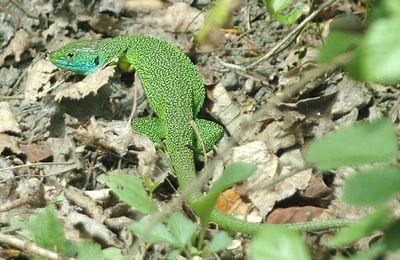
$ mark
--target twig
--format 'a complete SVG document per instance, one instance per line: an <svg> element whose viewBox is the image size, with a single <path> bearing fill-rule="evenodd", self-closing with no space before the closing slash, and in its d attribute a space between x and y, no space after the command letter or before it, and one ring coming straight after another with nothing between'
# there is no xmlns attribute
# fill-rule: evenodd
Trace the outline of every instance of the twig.
<svg viewBox="0 0 400 260"><path fill-rule="evenodd" d="M5 205L0 206L0 212L5 212L18 207L25 205L29 203L29 199L26 197L21 197L23 198L16 199L11 202L7 203L3 204Z"/></svg>
<svg viewBox="0 0 400 260"><path fill-rule="evenodd" d="M265 60L269 59L272 56L289 40L300 31L313 19L322 11L328 7L336 1L337 0L329 0L320 6L317 10L312 13L306 18L292 31L272 48L269 52L259 59L253 63L247 66L246 69L250 69L257 65Z"/></svg>
<svg viewBox="0 0 400 260"><path fill-rule="evenodd" d="M58 162L39 162L41 163L26 164L14 166L2 168L0 168L0 172L3 171L13 170L16 169L30 167L34 167L50 165L71 165L75 163L73 162L64 162L66 163L61 162L57 163Z"/></svg>
<svg viewBox="0 0 400 260"><path fill-rule="evenodd" d="M207 156L207 153L205 147L204 140L203 140L199 130L197 126L193 120L192 119L190 123L192 128L193 129L197 139L197 141L201 143L203 155L204 157L204 162L206 166L208 162ZM194 147L195 149L197 148L195 147Z"/></svg>
<svg viewBox="0 0 400 260"><path fill-rule="evenodd" d="M60 255L52 251L42 248L31 242L25 241L13 236L1 233L0 234L0 242L4 243L23 250L32 254L40 256L48 259L55 260L65 260L67 259L72 260L76 258L68 258Z"/></svg>
<svg viewBox="0 0 400 260"><path fill-rule="evenodd" d="M130 127L132 126L132 122L134 115L136 111L137 105L138 85L139 83L140 85L140 81L137 72L135 75L133 89L133 99L132 110L128 120L127 127L131 128Z"/></svg>
<svg viewBox="0 0 400 260"><path fill-rule="evenodd" d="M222 65L231 69L242 71L246 71L246 69L239 65L234 64L230 63L227 63L221 60L220 58L216 57L215 57L218 62Z"/></svg>
<svg viewBox="0 0 400 260"><path fill-rule="evenodd" d="M26 98L22 95L14 96L8 96L0 95L0 102L6 100L12 100L17 99L22 100Z"/></svg>

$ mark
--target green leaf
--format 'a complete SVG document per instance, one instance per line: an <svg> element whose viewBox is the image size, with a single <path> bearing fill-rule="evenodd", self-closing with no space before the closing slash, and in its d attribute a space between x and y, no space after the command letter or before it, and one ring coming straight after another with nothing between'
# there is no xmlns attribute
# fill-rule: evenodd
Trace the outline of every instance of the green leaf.
<svg viewBox="0 0 400 260"><path fill-rule="evenodd" d="M222 175L211 187L208 193L211 194L211 193L220 194L227 189L231 187L235 184L243 181L250 177L254 172L256 168L253 164L241 162L234 162L227 166Z"/></svg>
<svg viewBox="0 0 400 260"><path fill-rule="evenodd" d="M38 246L54 251L61 254L65 256L72 256L71 253L72 248L69 243L64 236L64 232L62 224L57 217L56 212L53 205L49 205L42 210L32 219L28 222L28 227L33 237L33 239Z"/></svg>
<svg viewBox="0 0 400 260"><path fill-rule="evenodd" d="M261 228L259 233L253 240L251 244L251 259L256 260L272 259L289 260L295 259L298 260L311 260L311 258L306 245L300 236L296 231L280 227L272 226L266 226Z"/></svg>
<svg viewBox="0 0 400 260"><path fill-rule="evenodd" d="M102 251L100 245L94 243L90 241L84 241L84 242L78 245L77 250L78 248L77 253L78 253L77 258L78 260L95 259L104 259L104 256Z"/></svg>
<svg viewBox="0 0 400 260"><path fill-rule="evenodd" d="M276 12L279 12L290 6L293 2L293 0L266 0L272 3L273 10Z"/></svg>
<svg viewBox="0 0 400 260"><path fill-rule="evenodd" d="M216 201L218 197L223 191L232 186L236 183L240 182L248 178L253 173L255 169L254 165L248 163L238 162L234 162L227 166L222 175L212 186L206 196L193 203L193 208L200 218L203 225L205 225L208 221L210 214L214 207Z"/></svg>
<svg viewBox="0 0 400 260"><path fill-rule="evenodd" d="M115 175L106 177L106 183L119 198L127 204L145 214L152 214L156 212L157 208L147 193L143 186L142 180L135 176L123 174L119 174Z"/></svg>
<svg viewBox="0 0 400 260"><path fill-rule="evenodd" d="M174 246L180 248L181 246L180 242L171 234L165 226L164 224L158 222L154 224L154 226L150 229L149 230L150 224L149 220L145 219L142 219L142 220L132 225L131 225L130 229L137 235L142 237L146 243L166 243L172 246Z"/></svg>
<svg viewBox="0 0 400 260"><path fill-rule="evenodd" d="M390 162L395 156L397 149L395 129L389 120L385 119L370 123L359 123L349 127L343 128L327 134L327 135L311 144L307 156L308 161L313 162L320 170L327 170L344 166L351 166L377 162Z"/></svg>
<svg viewBox="0 0 400 260"><path fill-rule="evenodd" d="M370 234L377 229L382 227L389 219L389 211L385 208L377 210L373 213L353 224L343 229L332 238L328 243L328 247L340 247L348 245Z"/></svg>
<svg viewBox="0 0 400 260"><path fill-rule="evenodd" d="M181 253L181 250L174 250L170 252L169 253L167 256L167 260L174 260L178 259L178 255L179 257ZM183 257L182 259L184 259Z"/></svg>
<svg viewBox="0 0 400 260"><path fill-rule="evenodd" d="M341 54L357 46L361 40L361 36L357 34L346 32L331 32L325 41L324 45L320 51L318 59L318 63L326 63L331 62L335 58Z"/></svg>
<svg viewBox="0 0 400 260"><path fill-rule="evenodd" d="M365 81L372 81L386 83L396 83L400 82L400 43L400 16L393 16L385 19L378 19L372 23L366 35L362 44L358 50L354 59L348 64L347 68L351 75L357 79Z"/></svg>
<svg viewBox="0 0 400 260"><path fill-rule="evenodd" d="M303 13L300 9L294 8L288 14L284 14L285 9L286 9L293 4L293 0L263 0L264 4L265 5L270 16L282 24L287 25L288 25L292 24L298 20Z"/></svg>
<svg viewBox="0 0 400 260"><path fill-rule="evenodd" d="M215 253L227 248L232 242L232 240L226 232L222 231L216 234L211 241L208 246L208 250L207 248L208 253Z"/></svg>
<svg viewBox="0 0 400 260"><path fill-rule="evenodd" d="M121 250L117 248L113 247L110 247L103 250L104 259L107 260L119 260L130 259L130 258L121 254Z"/></svg>
<svg viewBox="0 0 400 260"><path fill-rule="evenodd" d="M358 206L377 206L385 202L395 194L400 192L400 168L377 168L364 172L360 172L349 177L344 184L343 191L343 200L348 203Z"/></svg>
<svg viewBox="0 0 400 260"><path fill-rule="evenodd" d="M190 241L196 230L197 225L180 213L178 212L179 213L175 213L168 219L169 229L171 233L180 244L181 248L187 245Z"/></svg>

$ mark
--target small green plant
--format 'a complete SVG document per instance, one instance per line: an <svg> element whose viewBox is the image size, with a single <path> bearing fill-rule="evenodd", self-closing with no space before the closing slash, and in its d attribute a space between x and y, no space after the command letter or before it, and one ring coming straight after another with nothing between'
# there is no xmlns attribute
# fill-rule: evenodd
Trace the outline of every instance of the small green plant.
<svg viewBox="0 0 400 260"><path fill-rule="evenodd" d="M355 256L361 259L373 259L387 251L395 251L400 249L400 237L394 234L399 231L400 220L393 217L388 207L390 201L395 195L400 193L400 168L394 163L397 150L396 130L388 120L383 119L372 123L360 123L350 127L344 128L328 134L311 145L308 154L308 160L322 170L331 170L341 167L370 165L369 170L361 170L350 177L345 182L343 188L343 201L358 207L370 206L375 208L374 212L363 219L344 229L333 237L327 246L334 247L341 247L350 245L360 239L369 235L376 230L383 230L383 238L366 251Z"/></svg>
<svg viewBox="0 0 400 260"><path fill-rule="evenodd" d="M252 240L250 249L251 259L256 260L272 259L289 260L295 259L298 260L310 260L311 258L306 245L299 234L296 231L276 226L266 226L261 229L257 236Z"/></svg>
<svg viewBox="0 0 400 260"><path fill-rule="evenodd" d="M165 243L174 249L170 254L171 259L175 256L183 252L186 256L200 255L205 257L224 249L231 243L231 240L226 232L218 232L208 245L204 246L204 238L207 228L210 215L218 197L223 191L237 183L246 179L255 171L255 166L247 163L235 162L227 167L220 178L212 185L207 195L197 201L193 207L200 219L200 225L198 238L196 239L197 224L195 224L179 213L175 213L163 223L151 223L146 219L132 225L131 230L137 235L141 237L148 243ZM138 177L124 174L118 174L107 177L106 183L120 199L132 207L145 214L151 215L158 211L157 207L144 189L142 180Z"/></svg>
<svg viewBox="0 0 400 260"><path fill-rule="evenodd" d="M400 26L400 6L398 0L381 0L376 2L368 22L368 29L364 35L359 34L359 32L345 31L331 33L326 40L326 44L322 49L320 55L320 62L325 63L329 63L341 53L347 52L351 57L350 61L345 66L350 75L359 80L366 81L371 81L387 83L398 83L400 80L400 47L398 43L400 42L400 32L398 29Z"/></svg>
<svg viewBox="0 0 400 260"><path fill-rule="evenodd" d="M123 259L120 250L116 248L109 248L102 250L99 245L87 240L79 243L74 243L66 239L62 224L57 217L56 212L53 205L50 204L36 215L31 218L27 224L15 223L21 227L25 227L30 233L30 237L35 243L37 245L41 247L55 252L66 257L74 257L80 260L91 259L101 259L110 260ZM36 255L35 259L46 259Z"/></svg>
<svg viewBox="0 0 400 260"><path fill-rule="evenodd" d="M267 10L271 17L279 22L284 25L290 25L296 22L305 12L301 9L296 6L297 5L303 1L285 0L263 0L263 2Z"/></svg>
<svg viewBox="0 0 400 260"><path fill-rule="evenodd" d="M188 219L180 213L174 213L171 217L167 219L166 224L160 223L155 223L154 226L146 219L132 225L131 230L137 235L143 238L146 243L164 243L169 245L172 249L168 255L168 259L174 259L183 252L186 256L191 258L195 255L200 255L204 257L208 257L212 254L222 250L231 244L232 240L227 233L222 231L217 233L207 246L200 249L195 246L197 225Z"/></svg>

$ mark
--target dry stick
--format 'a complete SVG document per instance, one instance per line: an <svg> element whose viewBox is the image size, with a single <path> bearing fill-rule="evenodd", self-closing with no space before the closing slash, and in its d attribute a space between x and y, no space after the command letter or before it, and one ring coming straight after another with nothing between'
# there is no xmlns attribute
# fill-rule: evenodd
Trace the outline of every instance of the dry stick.
<svg viewBox="0 0 400 260"><path fill-rule="evenodd" d="M247 66L246 69L250 69L257 65L263 61L270 58L272 56L289 40L301 30L313 19L322 11L328 7L336 1L337 0L329 0L320 6L317 10L312 13L306 18L292 31L277 44L266 54L262 57L253 63Z"/></svg>
<svg viewBox="0 0 400 260"><path fill-rule="evenodd" d="M201 136L200 132L194 120L191 120L190 122L192 129L193 129L196 136L196 139L201 143L203 155L204 157L204 163L207 167L208 162L206 149L205 146L204 141Z"/></svg>
<svg viewBox="0 0 400 260"><path fill-rule="evenodd" d="M0 102L4 101L5 100L13 100L18 99L22 100L26 98L25 97L21 95L17 96L8 96L0 95Z"/></svg>
<svg viewBox="0 0 400 260"><path fill-rule="evenodd" d="M25 197L21 197L23 198L16 199L11 202L6 203L1 206L0 207L0 212L5 212L15 208L20 207L29 203L29 198Z"/></svg>
<svg viewBox="0 0 400 260"><path fill-rule="evenodd" d="M27 164L14 166L2 168L0 168L0 172L3 171L12 170L21 168L32 167L44 166L49 165L71 165L75 163L73 162L69 162L61 163L63 162L58 163L54 162L45 162L43 163L39 163Z"/></svg>
<svg viewBox="0 0 400 260"><path fill-rule="evenodd" d="M140 81L137 74L135 74L133 89L133 99L132 110L128 120L127 127L131 127L132 125L133 118L136 111L137 105L138 86L139 83L140 85Z"/></svg>
<svg viewBox="0 0 400 260"><path fill-rule="evenodd" d="M55 260L65 260L67 259L72 260L76 258L70 258L64 257L52 251L43 248L36 245L36 244L26 241L20 239L14 236L9 235L1 233L0 234L0 242L4 243L23 250L32 254L40 256L48 259Z"/></svg>

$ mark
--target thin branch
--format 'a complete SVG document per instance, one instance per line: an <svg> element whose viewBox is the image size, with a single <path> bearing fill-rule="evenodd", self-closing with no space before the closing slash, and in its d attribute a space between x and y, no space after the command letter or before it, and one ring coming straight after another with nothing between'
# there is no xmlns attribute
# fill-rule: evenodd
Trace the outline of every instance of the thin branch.
<svg viewBox="0 0 400 260"><path fill-rule="evenodd" d="M320 6L317 10L312 13L306 18L292 31L285 37L272 48L269 52L259 59L253 63L247 66L246 69L250 69L254 67L265 60L269 59L272 56L288 41L295 35L300 31L313 19L322 11L328 7L336 1L337 0L329 0Z"/></svg>
<svg viewBox="0 0 400 260"><path fill-rule="evenodd" d="M52 251L42 248L31 242L25 241L13 236L1 233L0 234L0 242L7 244L25 251L29 253L49 259L54 260L65 260L67 259L72 260L76 258L68 258L60 255Z"/></svg>
<svg viewBox="0 0 400 260"><path fill-rule="evenodd" d="M31 167L35 167L51 165L71 165L75 163L73 162L58 162L60 163L54 162L39 162L41 163L26 164L14 166L8 167L0 168L0 172L3 171L13 170L15 169Z"/></svg>
<svg viewBox="0 0 400 260"><path fill-rule="evenodd" d="M198 141L199 142L201 143L203 155L204 157L204 162L207 167L208 160L207 157L207 154L205 146L204 141L196 124L194 120L191 120L190 124L195 134ZM195 149L197 148L195 147L194 147Z"/></svg>
<svg viewBox="0 0 400 260"><path fill-rule="evenodd" d="M139 84L141 84L137 73L136 73L134 77L133 92L133 99L132 110L128 120L127 127L129 127L129 129L132 125L133 118L137 108L137 104L138 88Z"/></svg>

